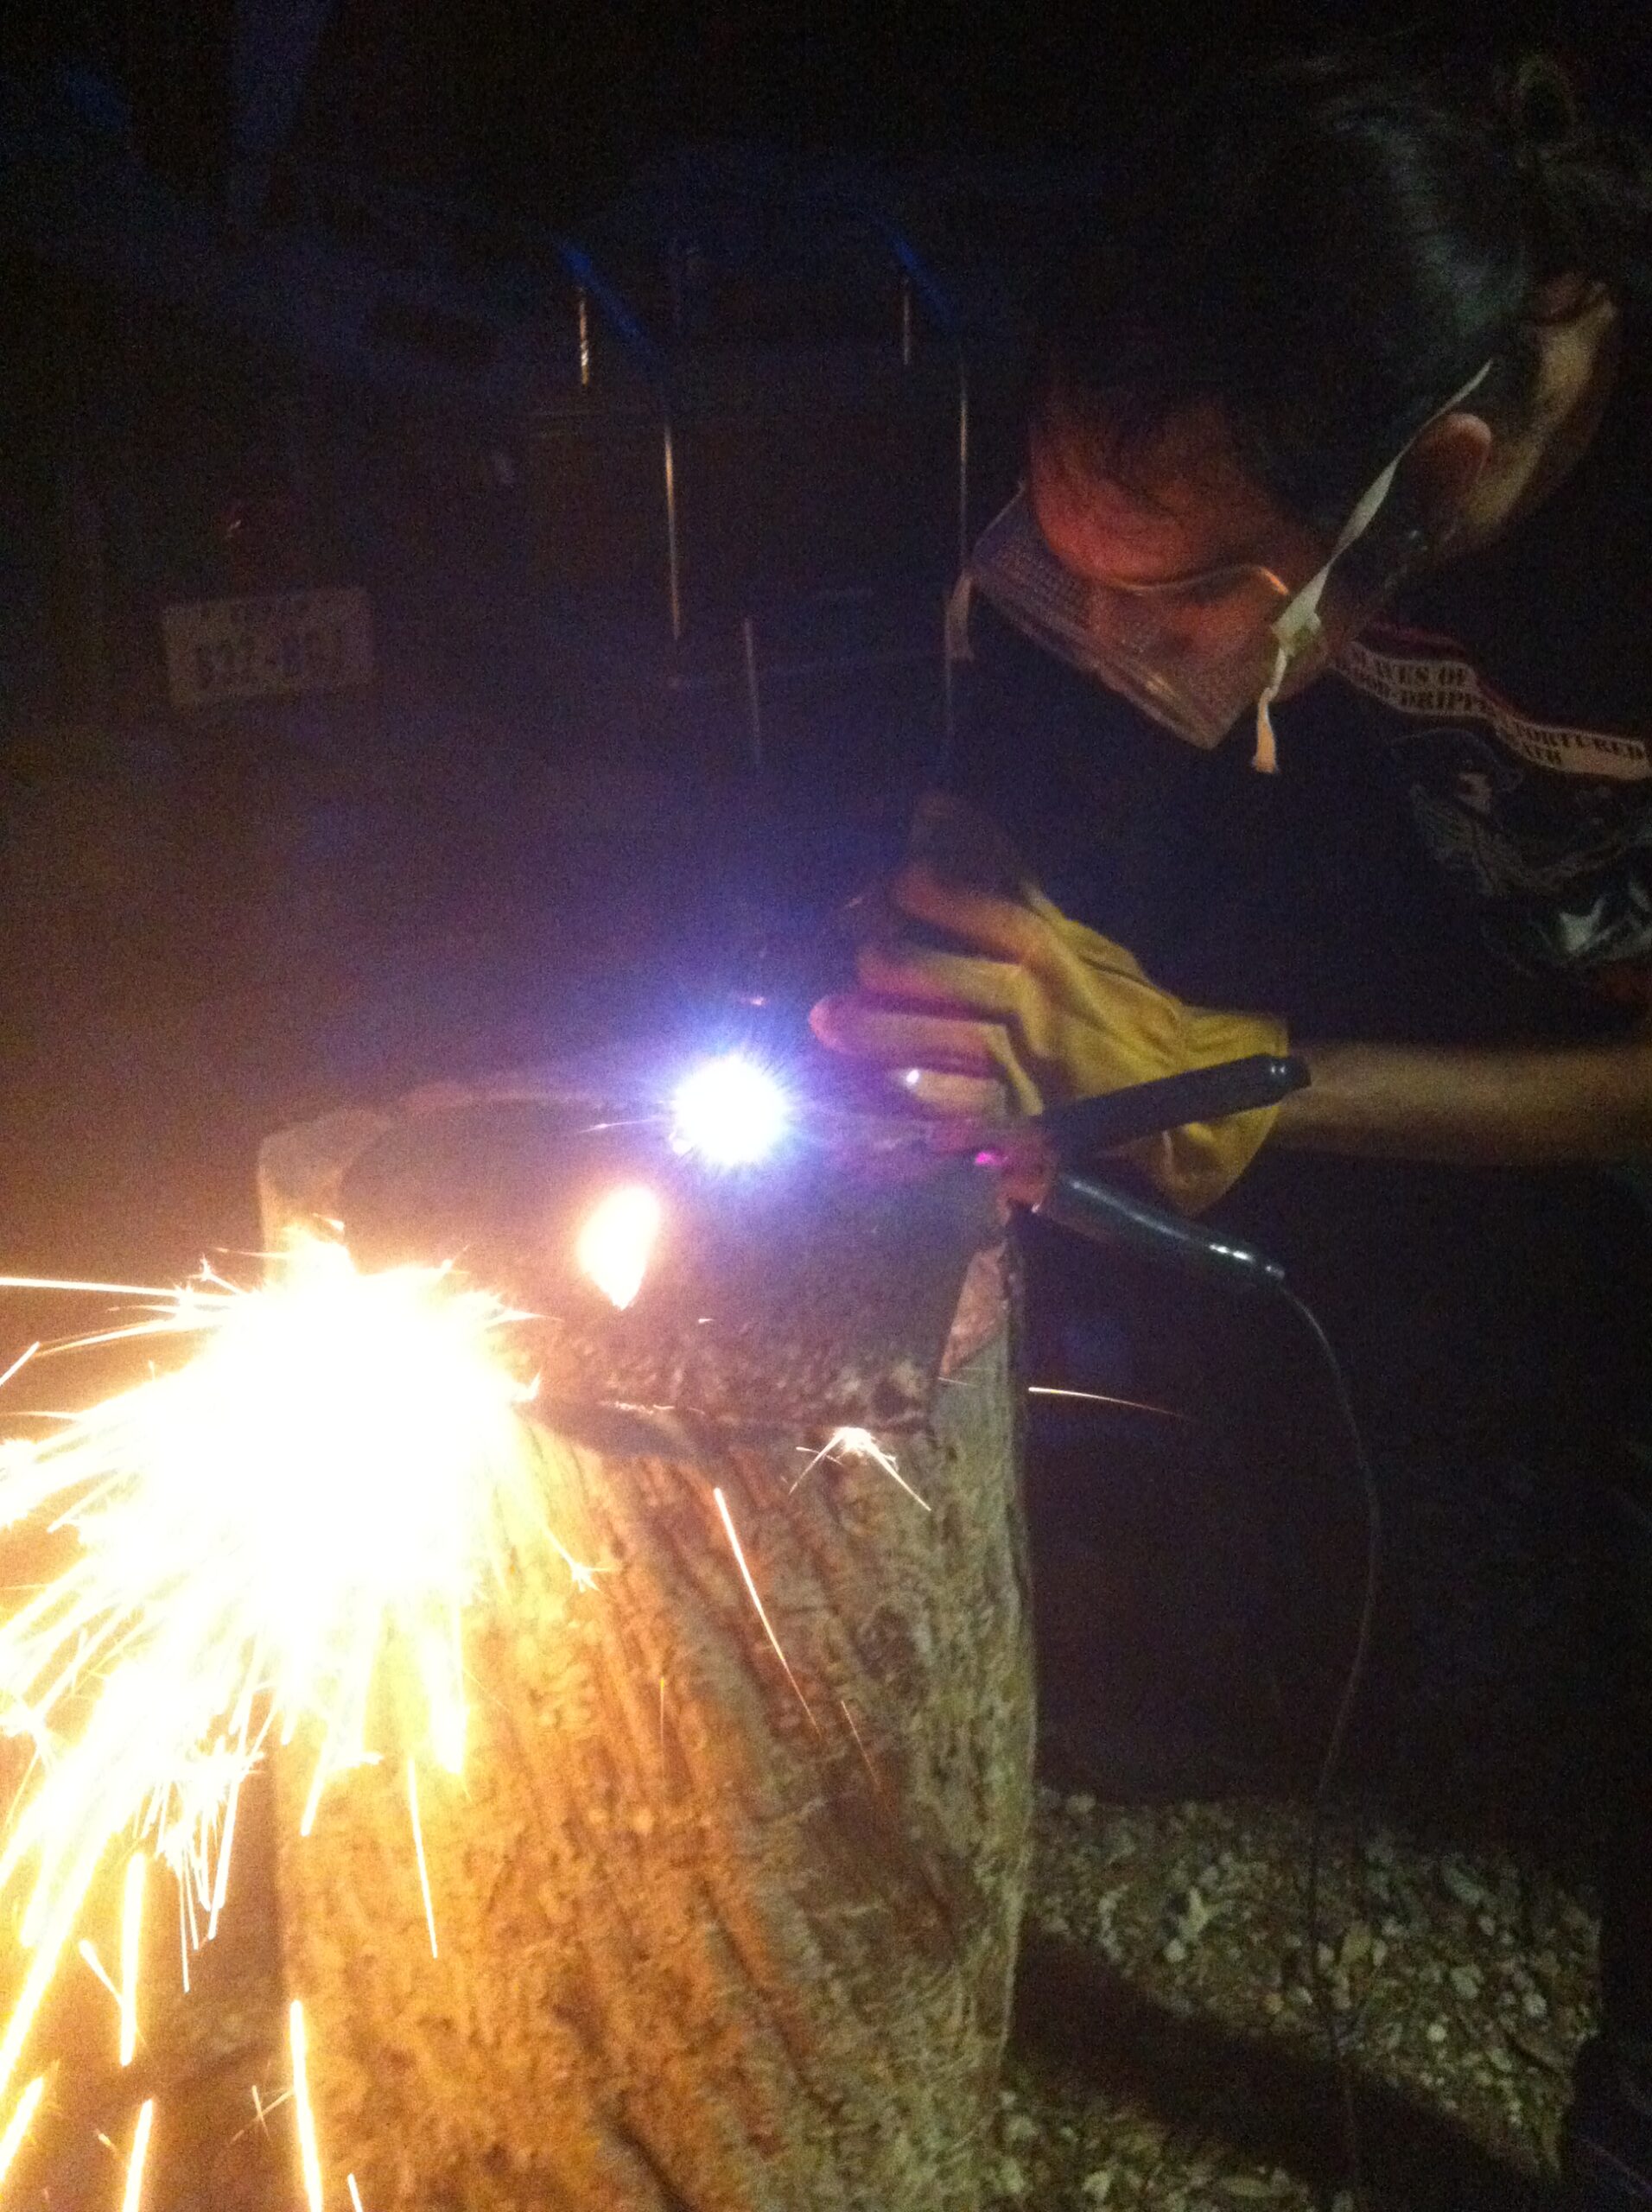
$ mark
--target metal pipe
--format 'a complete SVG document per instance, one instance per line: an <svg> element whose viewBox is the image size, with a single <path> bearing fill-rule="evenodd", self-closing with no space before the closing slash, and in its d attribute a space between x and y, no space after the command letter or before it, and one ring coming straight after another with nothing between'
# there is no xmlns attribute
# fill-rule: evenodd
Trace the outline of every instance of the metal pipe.
<svg viewBox="0 0 1652 2212"><path fill-rule="evenodd" d="M742 639L748 710L751 760L753 772L760 775L764 766L764 745L753 618L748 613L742 619Z"/></svg>
<svg viewBox="0 0 1652 2212"><path fill-rule="evenodd" d="M587 390L590 386L592 366L588 303L587 289L582 284L576 289L579 378L581 387Z"/></svg>
<svg viewBox="0 0 1652 2212"><path fill-rule="evenodd" d="M672 428L669 413L662 414L664 480L667 543L669 600L672 643L680 644L683 633L680 583L678 524Z"/></svg>

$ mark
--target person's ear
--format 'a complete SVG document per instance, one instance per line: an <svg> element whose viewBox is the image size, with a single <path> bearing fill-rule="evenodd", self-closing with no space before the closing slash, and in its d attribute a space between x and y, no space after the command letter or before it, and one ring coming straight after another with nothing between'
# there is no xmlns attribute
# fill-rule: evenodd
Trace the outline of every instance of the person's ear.
<svg viewBox="0 0 1652 2212"><path fill-rule="evenodd" d="M1407 485L1414 509L1424 528L1432 535L1443 535L1464 512L1490 461L1494 442L1494 432L1483 416L1457 409L1427 427L1418 438L1407 461Z"/></svg>

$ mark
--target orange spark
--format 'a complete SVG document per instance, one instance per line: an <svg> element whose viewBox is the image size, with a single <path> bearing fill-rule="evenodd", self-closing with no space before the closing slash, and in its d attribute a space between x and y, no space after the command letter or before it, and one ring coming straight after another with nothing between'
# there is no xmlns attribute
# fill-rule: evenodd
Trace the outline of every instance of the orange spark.
<svg viewBox="0 0 1652 2212"><path fill-rule="evenodd" d="M218 1847L217 1869L213 1891L206 1935L208 1942L215 1938L226 1893L240 1792L240 1783L232 1783L226 1806L223 1827ZM187 1986L187 1968L186 1954L185 1975L186 1993Z"/></svg>
<svg viewBox="0 0 1652 2212"><path fill-rule="evenodd" d="M903 1476L896 1455L864 1427L843 1425L833 1432L825 1444L811 1455L797 1480L799 1484L823 1461L829 1459L840 1465L857 1459L876 1466L893 1481L926 1512L931 1508Z"/></svg>
<svg viewBox="0 0 1652 2212"><path fill-rule="evenodd" d="M44 2092L47 2078L43 2075L32 2081L23 2092L0 2140L0 2181L3 2181L28 2134Z"/></svg>
<svg viewBox="0 0 1652 2212"><path fill-rule="evenodd" d="M151 2098L144 2101L139 2110L127 2168L125 2186L122 2202L122 2212L139 2212L145 2169L155 2111L155 2101Z"/></svg>
<svg viewBox="0 0 1652 2212"><path fill-rule="evenodd" d="M752 1574L721 1487L714 1487L713 1495L735 1560L768 1641L810 1722L818 1729L818 1724L773 1629Z"/></svg>
<svg viewBox="0 0 1652 2212"><path fill-rule="evenodd" d="M137 2033L137 1987L141 1966L143 1907L147 1861L140 1852L128 1860L124 1885L121 1942L121 1960L119 2064L124 2068L130 2065L136 2053Z"/></svg>
<svg viewBox="0 0 1652 2212"><path fill-rule="evenodd" d="M289 2010L289 2041L296 2125L303 2181L309 2212L323 2212L323 2189L315 2126L308 2082L308 2041L302 2000L293 1999Z"/></svg>
<svg viewBox="0 0 1652 2212"><path fill-rule="evenodd" d="M406 1763L406 1785L421 1891L433 1959L439 1955L432 1898L419 1811L416 1763L410 1753Z"/></svg>
<svg viewBox="0 0 1652 2212"><path fill-rule="evenodd" d="M41 1341L37 1339L26 1348L0 1376L0 1389L13 1380L41 1350Z"/></svg>
<svg viewBox="0 0 1652 2212"><path fill-rule="evenodd" d="M105 1967L94 1945L87 1939L82 1938L77 1948L83 1961L118 2005L120 2002L120 1992Z"/></svg>
<svg viewBox="0 0 1652 2212"><path fill-rule="evenodd" d="M1115 1395L1053 1386L1028 1385L1027 1395L1103 1405L1144 1413L1182 1421L1188 1421L1191 1417L1185 1412Z"/></svg>
<svg viewBox="0 0 1652 2212"><path fill-rule="evenodd" d="M0 1836L0 1907L26 1954L0 2012L0 2101L18 2077L41 2009L108 1855L124 1834L143 1841L128 1865L118 1994L123 2063L135 2054L144 1866L162 1858L179 1880L183 1967L223 1911L240 1786L271 1745L305 1727L321 1745L312 1796L341 1770L381 1755L368 1736L381 1669L395 1664L414 1694L397 1699L418 1731L412 1745L458 1769L467 1708L461 1620L501 1562L546 1542L544 1442L523 1414L533 1395L500 1339L521 1316L442 1268L359 1272L343 1246L311 1240L295 1246L258 1288L245 1291L209 1274L169 1295L142 1286L0 1277L6 1283L131 1296L156 1302L153 1316L124 1335L187 1339L186 1357L69 1420L45 1440L0 1447L0 1529L29 1522L73 1537L75 1555L0 1617L0 1733L24 1738L36 1757ZM589 1574L563 1552L577 1582Z"/></svg>
<svg viewBox="0 0 1652 2212"><path fill-rule="evenodd" d="M882 1786L881 1782L867 1752L860 1730L847 1700L840 1698L839 1702L858 1751L875 1789L881 1793Z"/></svg>

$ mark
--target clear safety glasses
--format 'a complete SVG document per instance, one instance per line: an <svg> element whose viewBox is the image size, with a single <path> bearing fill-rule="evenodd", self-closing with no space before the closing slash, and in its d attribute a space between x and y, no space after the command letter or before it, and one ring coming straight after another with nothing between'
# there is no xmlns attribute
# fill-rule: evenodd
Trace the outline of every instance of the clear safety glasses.
<svg viewBox="0 0 1652 2212"><path fill-rule="evenodd" d="M1102 584L1066 569L1047 549L1023 490L982 532L971 555L968 579L1006 619L1038 645L1128 698L1172 732L1206 750L1216 746L1266 690L1277 650L1271 627L1291 602L1290 588L1261 565L1231 564L1179 582L1140 585Z"/></svg>
<svg viewBox="0 0 1652 2212"><path fill-rule="evenodd" d="M1289 677L1299 677L1327 657L1318 609L1333 569L1364 534L1390 495L1401 464L1422 433L1466 400L1490 372L1489 360L1420 425L1360 498L1316 574L1294 590L1264 566L1235 563L1178 581L1141 585L1102 582L1072 574L1056 559L1041 536L1023 489L988 527L972 553L949 625L953 639L966 635L969 590L978 588L1008 620L1043 647L1131 701L1160 724L1203 749L1214 748L1249 709L1256 712L1256 766L1269 771L1277 764L1270 707ZM1376 561L1358 581L1356 626L1377 610L1402 580L1425 534L1416 531L1401 555Z"/></svg>

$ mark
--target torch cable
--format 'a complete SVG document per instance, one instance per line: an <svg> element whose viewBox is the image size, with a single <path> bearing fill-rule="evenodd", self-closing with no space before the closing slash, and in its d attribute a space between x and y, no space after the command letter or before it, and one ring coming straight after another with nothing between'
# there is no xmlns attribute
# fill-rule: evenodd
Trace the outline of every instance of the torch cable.
<svg viewBox="0 0 1652 2212"><path fill-rule="evenodd" d="M1354 2072L1343 2027L1328 1990L1320 1962L1323 1862L1331 1795L1343 1763L1350 1727L1369 1673L1382 1564L1382 1517L1379 1489L1341 1360L1318 1317L1301 1298L1281 1283L1279 1292L1307 1332L1320 1358L1342 1433L1346 1464L1357 1473L1363 1497L1366 1530L1366 1556L1363 1592L1352 1656L1327 1738L1312 1796L1306 1880L1305 1924L1310 1991L1325 2036L1339 2096L1350 2189L1358 2212L1368 2207Z"/></svg>

